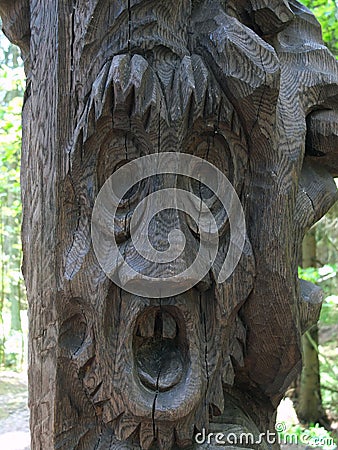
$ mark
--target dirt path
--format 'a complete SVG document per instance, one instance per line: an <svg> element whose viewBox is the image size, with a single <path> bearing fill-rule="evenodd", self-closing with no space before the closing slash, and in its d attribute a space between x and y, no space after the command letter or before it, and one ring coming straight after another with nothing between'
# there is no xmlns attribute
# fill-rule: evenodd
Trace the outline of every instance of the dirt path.
<svg viewBox="0 0 338 450"><path fill-rule="evenodd" d="M29 411L27 405L27 379L24 373L19 374L15 372L0 372L0 449L5 450L30 450Z"/></svg>

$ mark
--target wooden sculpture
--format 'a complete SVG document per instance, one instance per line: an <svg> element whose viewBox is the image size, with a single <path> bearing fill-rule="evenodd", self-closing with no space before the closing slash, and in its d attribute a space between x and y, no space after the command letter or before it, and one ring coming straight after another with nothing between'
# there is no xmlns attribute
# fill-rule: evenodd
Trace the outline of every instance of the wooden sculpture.
<svg viewBox="0 0 338 450"><path fill-rule="evenodd" d="M276 409L286 389L301 370L301 334L318 319L321 297L318 288L298 279L297 272L303 235L338 199L333 176L338 176L337 138L338 64L322 42L320 25L306 8L294 0L98 0L78 1L0 0L5 35L21 47L27 76L27 87L23 111L22 175L24 272L29 302L29 373L32 449L96 450L117 449L237 448L278 448L278 442L259 438L260 433L274 432ZM93 222L93 208L103 186L120 167L142 157L170 153L207 161L229 180L240 201L246 223L239 261L226 279L219 283L219 275L231 242L230 215L206 184L189 178L179 173L153 175L131 186L123 195L113 218L108 208ZM142 216L132 230L132 215L143 198L166 187L186 189L211 207L219 240L213 263L202 278L181 274L193 263L200 241L200 224L179 208L165 207L145 228ZM155 264L140 256L131 238L146 235L159 252L165 252L169 234L174 229L185 235L185 251L172 261ZM107 221L107 231L99 228L96 239L113 232L118 256L112 254L108 243L99 255L93 249L93 227ZM174 274L175 281L164 294L142 291L145 277L168 279ZM256 439L240 445L235 439L224 441L216 433L235 436L250 432ZM129 266L122 270L117 259L122 256ZM203 434L215 433L209 441L202 441ZM112 274L103 267L107 262Z"/></svg>

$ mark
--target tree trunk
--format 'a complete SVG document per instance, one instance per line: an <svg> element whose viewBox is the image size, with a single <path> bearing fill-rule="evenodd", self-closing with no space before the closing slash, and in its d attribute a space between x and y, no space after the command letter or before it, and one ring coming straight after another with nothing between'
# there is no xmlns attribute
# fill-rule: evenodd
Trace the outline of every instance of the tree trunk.
<svg viewBox="0 0 338 450"><path fill-rule="evenodd" d="M17 293L15 293L12 298L11 301L11 328L10 326L11 331L17 331L22 332L21 324L20 309L20 299L17 295Z"/></svg>
<svg viewBox="0 0 338 450"><path fill-rule="evenodd" d="M312 229L308 231L304 237L302 245L302 267L305 268L316 267L318 266L317 262L316 241L316 229L314 226Z"/></svg>
<svg viewBox="0 0 338 450"><path fill-rule="evenodd" d="M325 413L322 404L320 378L320 371L318 355L318 326L314 325L302 338L303 352L303 368L301 376L299 395L297 410L297 416L302 423L316 423L323 424L323 420L325 417ZM326 419L325 424L328 423Z"/></svg>
<svg viewBox="0 0 338 450"><path fill-rule="evenodd" d="M28 295L30 324L29 373L32 449L172 449L189 446L212 449L220 440L224 448L279 448L276 438L268 440L267 431L273 433L277 405L301 366L301 333L318 319L320 303L316 288L298 281L297 270L301 243L306 230L325 213L338 196L332 176L337 174L337 61L322 45L319 26L309 12L296 1L206 1L104 0L76 1L0 0L5 33L22 48L28 79L24 106L22 172L24 272ZM248 442L239 442L241 433L250 433Z"/></svg>
<svg viewBox="0 0 338 450"><path fill-rule="evenodd" d="M303 368L301 373L298 400L296 410L299 420L304 423L318 423L322 424L326 416L322 405L320 375L320 366L318 354L318 325L314 324L302 337L303 361ZM302 254L303 268L312 267L317 267L316 242L316 228L314 227L304 237L302 248ZM327 417L324 424L327 425Z"/></svg>

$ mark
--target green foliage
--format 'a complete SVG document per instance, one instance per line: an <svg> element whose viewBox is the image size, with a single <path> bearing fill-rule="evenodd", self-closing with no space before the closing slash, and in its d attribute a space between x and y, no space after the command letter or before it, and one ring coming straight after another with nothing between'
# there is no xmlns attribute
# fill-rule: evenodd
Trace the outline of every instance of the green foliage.
<svg viewBox="0 0 338 450"><path fill-rule="evenodd" d="M336 295L331 295L327 297L326 297L323 303L320 318L320 323L324 325L330 326L338 324L338 296Z"/></svg>
<svg viewBox="0 0 338 450"><path fill-rule="evenodd" d="M315 15L320 23L322 27L323 37L324 41L334 55L338 56L338 2L334 0L301 0L301 2L311 10Z"/></svg>
<svg viewBox="0 0 338 450"><path fill-rule="evenodd" d="M13 352L13 348L22 348L20 335L21 329L20 310L25 304L21 271L21 245L20 238L21 216L20 181L21 120L21 115L24 87L24 74L21 60L17 48L12 45L2 36L0 40L0 78L1 82L0 97L0 364L17 363L21 350ZM4 314L8 316L10 310L10 326L3 321ZM18 340L18 344L14 344L14 340Z"/></svg>
<svg viewBox="0 0 338 450"><path fill-rule="evenodd" d="M318 268L311 267L305 268L299 267L298 272L299 277L305 280L309 281L313 283L322 283L327 280L336 276L337 274L337 264L331 265L327 264L323 266Z"/></svg>
<svg viewBox="0 0 338 450"><path fill-rule="evenodd" d="M326 409L330 411L333 415L338 417L338 390L337 386L338 372L338 353L337 344L338 322L338 295L330 295L324 300L321 312L320 320L321 332L326 334L325 340L319 345L318 350L320 365L321 387L321 391L323 403Z"/></svg>
<svg viewBox="0 0 338 450"><path fill-rule="evenodd" d="M282 443L289 444L300 444L307 445L306 449L307 448L315 447L318 448L318 447L324 450L332 450L336 449L336 445L335 440L332 434L328 432L325 428L321 427L317 424L311 424L306 428L298 423L297 425L293 425L284 431L279 433L280 439Z"/></svg>

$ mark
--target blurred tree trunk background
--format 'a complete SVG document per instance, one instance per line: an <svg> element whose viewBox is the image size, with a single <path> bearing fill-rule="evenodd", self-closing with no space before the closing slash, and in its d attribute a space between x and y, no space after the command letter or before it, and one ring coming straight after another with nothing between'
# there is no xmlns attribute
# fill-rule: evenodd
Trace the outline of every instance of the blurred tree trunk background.
<svg viewBox="0 0 338 450"><path fill-rule="evenodd" d="M297 415L301 422L310 423L319 423L322 425L328 426L325 412L322 403L320 376L320 367L318 351L319 342L318 339L318 324L314 324L302 337L303 359L303 368L300 379L298 398L296 409ZM314 227L305 235L302 246L302 265L303 269L317 267L317 256L316 227Z"/></svg>

